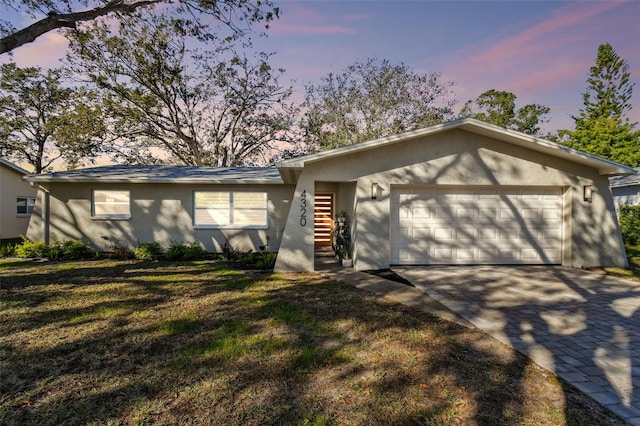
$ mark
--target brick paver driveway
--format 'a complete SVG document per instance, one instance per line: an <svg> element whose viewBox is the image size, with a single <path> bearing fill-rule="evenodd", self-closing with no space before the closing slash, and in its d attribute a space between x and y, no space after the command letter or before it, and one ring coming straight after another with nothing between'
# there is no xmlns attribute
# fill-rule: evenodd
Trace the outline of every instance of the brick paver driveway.
<svg viewBox="0 0 640 426"><path fill-rule="evenodd" d="M395 267L395 271L431 296L481 329L528 356L539 364L575 386L635 425L640 425L640 283L608 277L586 271L563 267L529 266L447 266L443 267Z"/></svg>

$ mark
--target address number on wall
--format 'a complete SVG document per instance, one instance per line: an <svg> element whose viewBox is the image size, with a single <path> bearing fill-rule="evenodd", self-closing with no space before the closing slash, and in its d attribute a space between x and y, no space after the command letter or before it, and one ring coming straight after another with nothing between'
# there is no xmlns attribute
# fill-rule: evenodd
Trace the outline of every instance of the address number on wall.
<svg viewBox="0 0 640 426"><path fill-rule="evenodd" d="M303 190L300 195L300 220L299 222L302 227L306 226L307 222L307 195L306 190Z"/></svg>

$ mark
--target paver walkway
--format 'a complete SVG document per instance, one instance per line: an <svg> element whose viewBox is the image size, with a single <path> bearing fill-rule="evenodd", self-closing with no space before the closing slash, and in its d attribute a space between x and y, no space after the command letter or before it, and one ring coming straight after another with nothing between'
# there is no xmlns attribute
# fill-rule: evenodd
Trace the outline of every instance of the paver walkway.
<svg viewBox="0 0 640 426"><path fill-rule="evenodd" d="M566 267L520 266L454 266L448 267L398 267L393 270L445 306L489 334L526 355L538 364L559 376L634 425L640 426L640 283L606 276Z"/></svg>

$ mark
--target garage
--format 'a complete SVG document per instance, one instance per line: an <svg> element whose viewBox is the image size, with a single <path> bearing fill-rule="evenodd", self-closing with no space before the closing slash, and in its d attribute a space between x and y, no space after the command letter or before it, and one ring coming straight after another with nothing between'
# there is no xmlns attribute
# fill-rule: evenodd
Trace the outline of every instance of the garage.
<svg viewBox="0 0 640 426"><path fill-rule="evenodd" d="M438 264L562 264L563 220L563 204L562 189L557 187L435 187L399 186L392 188L390 220L391 256L390 263L398 265Z"/></svg>

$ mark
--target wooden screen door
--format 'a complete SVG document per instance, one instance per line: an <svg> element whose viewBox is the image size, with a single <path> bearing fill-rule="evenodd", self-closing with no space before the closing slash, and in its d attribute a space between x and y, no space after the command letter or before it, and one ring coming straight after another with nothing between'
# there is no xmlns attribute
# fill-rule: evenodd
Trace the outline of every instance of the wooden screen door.
<svg viewBox="0 0 640 426"><path fill-rule="evenodd" d="M314 197L314 240L315 246L331 246L332 242L332 236L334 209L334 193L316 193Z"/></svg>

